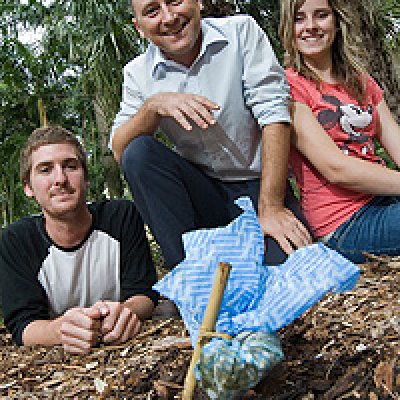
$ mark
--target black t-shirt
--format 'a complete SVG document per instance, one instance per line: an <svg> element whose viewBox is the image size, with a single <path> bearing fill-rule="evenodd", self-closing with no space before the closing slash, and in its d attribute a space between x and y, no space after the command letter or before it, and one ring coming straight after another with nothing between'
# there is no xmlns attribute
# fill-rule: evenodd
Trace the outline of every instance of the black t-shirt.
<svg viewBox="0 0 400 400"><path fill-rule="evenodd" d="M72 307L89 307L100 299L116 301L123 301L134 295L146 295L156 304L158 300L158 293L152 290L152 286L156 281L156 272L152 262L148 243L145 235L143 222L132 202L123 200L94 202L88 205L93 218L91 228L83 242L77 246L67 249L56 245L47 234L44 227L44 219L42 215L26 217L8 227L2 234L0 240L0 282L2 289L4 322L18 345L22 345L22 332L28 324L35 320L48 320L60 315Z"/></svg>

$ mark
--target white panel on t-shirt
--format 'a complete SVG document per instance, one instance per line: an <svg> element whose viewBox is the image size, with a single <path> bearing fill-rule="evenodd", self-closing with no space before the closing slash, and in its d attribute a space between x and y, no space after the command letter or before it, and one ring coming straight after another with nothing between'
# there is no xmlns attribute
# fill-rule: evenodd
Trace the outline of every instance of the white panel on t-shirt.
<svg viewBox="0 0 400 400"><path fill-rule="evenodd" d="M49 249L49 253L43 263L38 275L38 279L45 290L49 300L51 317L61 315L68 309L74 307L88 307L101 299L106 300L119 301L120 295L120 243L112 237L101 231L93 231L89 238L79 249L72 251L64 251L53 245Z"/></svg>

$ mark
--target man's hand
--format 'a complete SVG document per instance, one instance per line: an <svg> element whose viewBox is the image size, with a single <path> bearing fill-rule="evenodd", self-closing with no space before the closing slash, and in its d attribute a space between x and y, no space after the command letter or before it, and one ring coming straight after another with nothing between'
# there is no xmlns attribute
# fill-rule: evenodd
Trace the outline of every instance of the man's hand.
<svg viewBox="0 0 400 400"><path fill-rule="evenodd" d="M66 311L62 318L60 329L61 343L66 352L85 354L89 352L92 347L96 345L101 334L101 323L100 318L102 317L101 313L98 309L91 307L93 308L73 308Z"/></svg>
<svg viewBox="0 0 400 400"><path fill-rule="evenodd" d="M122 343L136 335L139 331L141 326L141 322L137 315L128 307L124 303L109 301L98 301L91 309L98 309L104 318L101 325L101 332L103 336L103 343Z"/></svg>
<svg viewBox="0 0 400 400"><path fill-rule="evenodd" d="M158 127L162 117L168 117L172 118L180 124L185 130L190 131L193 123L204 129L216 123L216 121L211 111L221 108L215 103L203 96L187 93L183 93L163 92L152 95L145 101L137 113L130 119L116 129L112 138L112 147L115 158L119 163L124 150L130 142L140 135L153 135Z"/></svg>
<svg viewBox="0 0 400 400"><path fill-rule="evenodd" d="M277 207L271 208L264 208L263 215L259 215L259 222L263 231L265 236L270 236L276 240L285 253L290 254L298 248L312 243L312 238L306 227L298 220L290 210L282 207Z"/></svg>
<svg viewBox="0 0 400 400"><path fill-rule="evenodd" d="M187 93L159 93L148 99L148 107L160 117L169 117L173 118L185 129L189 131L192 130L192 124L193 122L201 128L206 129L210 125L214 125L216 121L211 111L220 109L218 105L205 97L198 95Z"/></svg>

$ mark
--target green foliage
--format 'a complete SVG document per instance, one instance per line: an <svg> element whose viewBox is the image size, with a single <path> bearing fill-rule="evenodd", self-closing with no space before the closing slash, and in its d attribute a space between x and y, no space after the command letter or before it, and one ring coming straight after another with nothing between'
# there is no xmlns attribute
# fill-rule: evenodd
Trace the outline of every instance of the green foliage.
<svg viewBox="0 0 400 400"><path fill-rule="evenodd" d="M387 167L391 168L392 169L397 169L397 167L390 157L386 152L384 148L377 142L375 142L375 152L381 159L385 161Z"/></svg>
<svg viewBox="0 0 400 400"><path fill-rule="evenodd" d="M278 35L279 17L279 1L273 0L236 0L236 3L241 13L246 13L252 16L267 34L276 53L279 60L282 61L284 52Z"/></svg>
<svg viewBox="0 0 400 400"><path fill-rule="evenodd" d="M44 103L48 123L62 125L80 136L88 152L90 173L92 178L89 190L89 199L105 197L107 184L106 180L115 164L109 161L106 167L103 160L113 160L107 149L107 138L112 119L118 108L122 78L122 66L144 47L133 28L128 2L66 1L54 2L48 7L41 1L30 0L28 4L22 1L4 0L0 6L0 44L1 48L0 63L0 93L2 100L0 107L0 154L3 160L2 171L8 171L1 178L1 204L2 226L8 224L27 212L36 211L36 205L25 198L22 186L18 178L18 156L20 147L27 137L40 123L38 103ZM21 28L31 29L37 27L44 27L44 34L40 41L30 45L24 44L19 40ZM118 170L115 180L115 172L112 181L118 196L123 192Z"/></svg>
<svg viewBox="0 0 400 400"><path fill-rule="evenodd" d="M22 44L17 41L8 40L1 43L0 62L1 67L0 72L0 96L2 100L0 104L0 155L2 162L2 171L0 183L1 193L0 201L2 225L11 222L29 207L24 199L23 191L18 176L18 168L19 148L35 124L31 122L37 117L37 109L35 100L30 95L30 89L29 79L25 73L26 60L30 58L29 52Z"/></svg>
<svg viewBox="0 0 400 400"><path fill-rule="evenodd" d="M400 2L397 0L379 0L375 2L378 13L374 15L375 22L383 33L387 44L392 51L399 51L400 43Z"/></svg>
<svg viewBox="0 0 400 400"><path fill-rule="evenodd" d="M39 100L45 104L47 115L51 122L61 124L70 129L79 122L80 113L71 105L69 94L73 94L73 88L77 78L66 74L70 67L67 62L56 53L55 58L50 58L51 49L46 49L45 42L34 46L21 43L15 35L11 35L1 38L0 67L0 95L2 100L0 104L0 154L2 161L1 194L1 213L3 226L26 214L37 210L36 205L25 198L18 174L18 168L19 150L32 130L39 126L39 119L38 106Z"/></svg>
<svg viewBox="0 0 400 400"><path fill-rule="evenodd" d="M96 137L97 145L92 147L94 158L99 165L95 173L101 172L104 179L94 178L96 188L91 191L97 194L107 192L112 197L121 197L123 193L123 187L119 169L109 151L107 144L112 121L118 109L121 96L122 78L122 67L130 60L143 51L145 45L133 27L131 11L127 1L108 2L92 0L64 0L59 2L55 2L52 7L52 22L48 27L48 34L55 41L64 44L67 51L65 55L69 62L79 66L79 86L92 103L94 120L88 120L86 125L81 128L90 128L87 135ZM93 129L97 129L97 133L93 133Z"/></svg>
<svg viewBox="0 0 400 400"><path fill-rule="evenodd" d="M99 101L108 123L110 123L118 109L122 79L122 66L141 52L144 48L144 44L140 39L131 22L132 16L127 2L123 1L108 2L92 0L65 0L63 1L55 2L51 8L51 24L48 24L49 36L59 43L64 43L67 50L66 57L70 63L79 65L81 69L80 79L82 86L86 87L91 95Z"/></svg>
<svg viewBox="0 0 400 400"><path fill-rule="evenodd" d="M128 1L80 0L64 0L48 3L41 0L3 0L0 5L0 150L2 172L0 182L0 202L1 222L3 226L28 213L37 211L37 205L25 198L18 174L18 156L20 147L32 130L40 125L38 102L43 102L49 122L61 124L80 136L89 156L91 183L89 190L89 199L102 198L108 193L115 196L126 195L120 176L107 149L108 134L121 97L122 66L145 49L146 43L140 39L131 22L131 12ZM204 0L207 15L221 16L238 12L251 14L267 33L280 59L283 54L277 32L279 17L279 2L275 0ZM385 43L388 48L398 52L399 44L399 24L400 16L398 0L361 0L356 5L364 8L366 29L379 36L369 35L371 43ZM43 38L30 46L21 42L20 33L21 29L43 28ZM378 147L378 153L387 158L382 149Z"/></svg>

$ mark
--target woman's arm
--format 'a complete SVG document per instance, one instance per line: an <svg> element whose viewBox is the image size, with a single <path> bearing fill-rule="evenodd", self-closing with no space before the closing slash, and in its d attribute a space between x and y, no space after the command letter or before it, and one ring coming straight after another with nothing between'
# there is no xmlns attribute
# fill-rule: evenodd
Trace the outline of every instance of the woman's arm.
<svg viewBox="0 0 400 400"><path fill-rule="evenodd" d="M389 109L384 99L378 104L377 109L380 120L380 130L378 133L378 139L389 155L398 167L400 166L400 127L395 120Z"/></svg>
<svg viewBox="0 0 400 400"><path fill-rule="evenodd" d="M293 130L292 141L297 148L329 182L333 183L348 189L359 192L363 192L378 195L400 195L400 172L392 170L380 165L376 164L354 157L343 154L334 142L318 122L315 117L310 108L304 104L295 101L292 105Z"/></svg>

